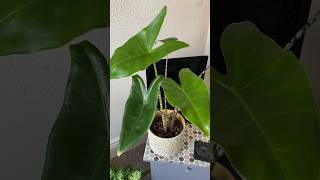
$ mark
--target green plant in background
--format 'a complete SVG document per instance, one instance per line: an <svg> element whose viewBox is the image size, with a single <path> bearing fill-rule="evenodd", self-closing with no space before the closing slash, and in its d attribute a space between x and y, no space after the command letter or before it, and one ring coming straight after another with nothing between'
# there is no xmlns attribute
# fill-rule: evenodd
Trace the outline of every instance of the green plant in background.
<svg viewBox="0 0 320 180"><path fill-rule="evenodd" d="M222 145L233 163L243 177L248 180L267 180L274 179L291 180L320 179L319 111L316 99L309 80L300 63L293 53L282 48L271 39L260 32L252 23L246 22L230 24L224 31L221 38L221 46L227 67L227 76L213 70L213 109L213 139Z"/></svg>
<svg viewBox="0 0 320 180"><path fill-rule="evenodd" d="M85 180L95 180L107 179L109 174L107 172L108 167L109 151L108 143L109 141L109 78L109 66L106 60L100 52L90 42L84 41L70 46L71 58L71 65L68 83L66 88L63 107L51 131L47 147L46 160L42 175L42 180L68 180L72 179ZM24 53L30 53L46 49L61 47L76 37L93 29L100 28L105 28L109 26L109 0L95 0L91 1L83 0L74 1L54 0L5 0L0 2L0 56Z"/></svg>
<svg viewBox="0 0 320 180"><path fill-rule="evenodd" d="M110 169L110 179L113 180L141 180L146 173L142 172L142 170L138 169L134 169L129 167L122 169L111 166Z"/></svg>
<svg viewBox="0 0 320 180"><path fill-rule="evenodd" d="M160 86L162 86L170 104L177 107L173 113L177 113L177 109L181 109L182 113L189 121L197 126L203 131L205 135L209 135L210 117L209 112L210 106L208 90L203 80L188 69L182 69L179 74L181 85L177 84L171 79L158 75L155 63L172 52L189 46L185 43L174 38L169 38L159 41L163 44L153 49L158 35L166 15L167 7L164 7L161 11L149 25L132 37L122 46L115 51L111 59L110 70L110 75L111 79L127 77L132 75L132 85L130 94L126 104L122 124L118 154L119 155L135 145L138 141L147 131L153 122L159 96L160 108L160 112L162 112L162 120L165 129L170 127L169 117L173 117L173 122L176 115L167 114L163 106L163 100L160 94ZM144 70L153 63L156 77L151 84L148 91L141 77L134 74L141 70Z"/></svg>

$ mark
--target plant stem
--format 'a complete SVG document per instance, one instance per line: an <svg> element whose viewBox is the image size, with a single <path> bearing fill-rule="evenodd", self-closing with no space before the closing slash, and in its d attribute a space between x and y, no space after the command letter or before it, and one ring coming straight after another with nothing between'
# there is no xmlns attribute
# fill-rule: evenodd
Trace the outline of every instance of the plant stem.
<svg viewBox="0 0 320 180"><path fill-rule="evenodd" d="M167 74L168 62L168 56L166 56L165 69L165 78L167 78ZM164 97L165 111L166 114L167 112L167 100L165 96Z"/></svg>
<svg viewBox="0 0 320 180"><path fill-rule="evenodd" d="M312 18L297 32L290 40L286 45L284 49L287 50L291 49L294 44L302 37L311 26L312 25L320 18L320 10L318 10Z"/></svg>
<svg viewBox="0 0 320 180"><path fill-rule="evenodd" d="M205 67L207 68L203 71L202 72L199 76L200 77L202 77L202 74L203 76L210 67L209 65L208 67Z"/></svg>
<svg viewBox="0 0 320 180"><path fill-rule="evenodd" d="M172 128L173 128L173 125L176 119L177 113L178 113L178 109L176 106L173 111L170 115L169 121L170 119L169 123L169 127Z"/></svg>
<svg viewBox="0 0 320 180"><path fill-rule="evenodd" d="M160 111L163 125L164 131L167 132L168 123L167 118L168 120L166 112L163 111L163 105L161 93L160 91L159 97ZM156 78L158 75L157 68L155 63L153 63L154 70Z"/></svg>
<svg viewBox="0 0 320 180"><path fill-rule="evenodd" d="M159 95L160 110L162 113L163 109L163 106L161 92ZM155 63L153 63L154 70L156 78L158 75L158 73L157 68Z"/></svg>

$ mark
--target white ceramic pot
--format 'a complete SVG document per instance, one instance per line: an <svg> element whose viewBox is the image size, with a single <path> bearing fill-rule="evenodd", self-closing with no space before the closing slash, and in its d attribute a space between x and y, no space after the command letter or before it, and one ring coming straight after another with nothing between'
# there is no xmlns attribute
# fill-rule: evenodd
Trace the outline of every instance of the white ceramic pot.
<svg viewBox="0 0 320 180"><path fill-rule="evenodd" d="M157 154L161 156L167 157L176 155L177 154L182 150L183 146L183 132L185 129L185 121L183 117L178 113L176 117L182 124L183 125L183 129L180 133L180 134L174 137L170 138L163 138L156 135L149 129L148 131L148 135L149 145L152 151ZM157 110L155 117L156 118L157 118L161 117L161 113L158 111ZM173 111L171 110L166 110L170 113Z"/></svg>

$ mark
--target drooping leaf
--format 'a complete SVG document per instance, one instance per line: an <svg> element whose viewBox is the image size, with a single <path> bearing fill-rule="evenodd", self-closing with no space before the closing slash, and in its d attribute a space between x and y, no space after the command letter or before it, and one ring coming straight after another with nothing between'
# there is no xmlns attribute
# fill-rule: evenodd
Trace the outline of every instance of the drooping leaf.
<svg viewBox="0 0 320 180"><path fill-rule="evenodd" d="M145 69L152 64L155 63L170 53L174 51L189 46L186 43L172 39L163 42L162 46L152 49L154 45L162 25L165 17L167 8L165 6L156 18L146 27L141 31L128 40L124 45L116 49L111 59L111 79L126 77L131 75L141 70Z"/></svg>
<svg viewBox="0 0 320 180"><path fill-rule="evenodd" d="M71 66L68 83L65 92L64 102L59 115L55 123L50 135L47 148L46 161L43 171L42 180L96 180L107 179L108 172L109 146L109 100L109 70L107 62L103 56L93 45L86 41L84 41L78 44L70 46L71 56Z"/></svg>
<svg viewBox="0 0 320 180"><path fill-rule="evenodd" d="M284 50L271 39L260 32L251 22L234 23L227 27L221 36L221 45L227 66L228 75L224 76L215 71L213 75L213 128L213 138L224 147L235 166L246 180L268 180L272 179L293 180L318 179L320 170L319 162L319 117L316 99L307 76L297 58L289 51Z"/></svg>
<svg viewBox="0 0 320 180"><path fill-rule="evenodd" d="M179 71L179 77L181 85L177 84L176 82L169 78L165 79L162 86L166 97L168 101L172 106L179 107L181 110L183 115L193 124L198 127L203 131L206 136L210 136L210 100L208 90L206 85L202 78L199 77L189 69L185 68Z"/></svg>
<svg viewBox="0 0 320 180"><path fill-rule="evenodd" d="M47 49L59 47L65 44L74 38L84 33L96 28L103 28L109 26L109 18L108 14L109 10L109 0L79 0L75 1L61 0L0 0L0 56L21 53L28 53L44 49Z"/></svg>
<svg viewBox="0 0 320 180"><path fill-rule="evenodd" d="M119 147L118 151L118 155L120 155L135 145L138 141L147 131L150 127L154 118L155 113L157 105L159 93L160 93L160 87L164 78L163 76L158 76L154 79L150 85L149 89L147 90L143 81L141 77L135 74L132 78L132 82L131 91L128 99L125 106L124 116L123 116Z"/></svg>

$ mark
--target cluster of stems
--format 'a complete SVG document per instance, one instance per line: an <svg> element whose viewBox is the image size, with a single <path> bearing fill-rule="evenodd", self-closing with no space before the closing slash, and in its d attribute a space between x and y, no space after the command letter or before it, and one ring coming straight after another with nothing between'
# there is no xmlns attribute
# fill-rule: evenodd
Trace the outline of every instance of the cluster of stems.
<svg viewBox="0 0 320 180"><path fill-rule="evenodd" d="M160 111L162 120L163 128L166 133L168 130L168 128L172 127L172 121L175 121L172 119L175 119L176 115L176 113L172 118L172 115L173 113L168 114L167 109L167 101L165 97L165 95L163 99L162 96L160 92L159 97ZM165 74L165 78L167 78L167 73L168 57L166 59ZM153 65L156 78L158 75L157 68L155 63ZM164 107L163 105L163 101L164 99Z"/></svg>

